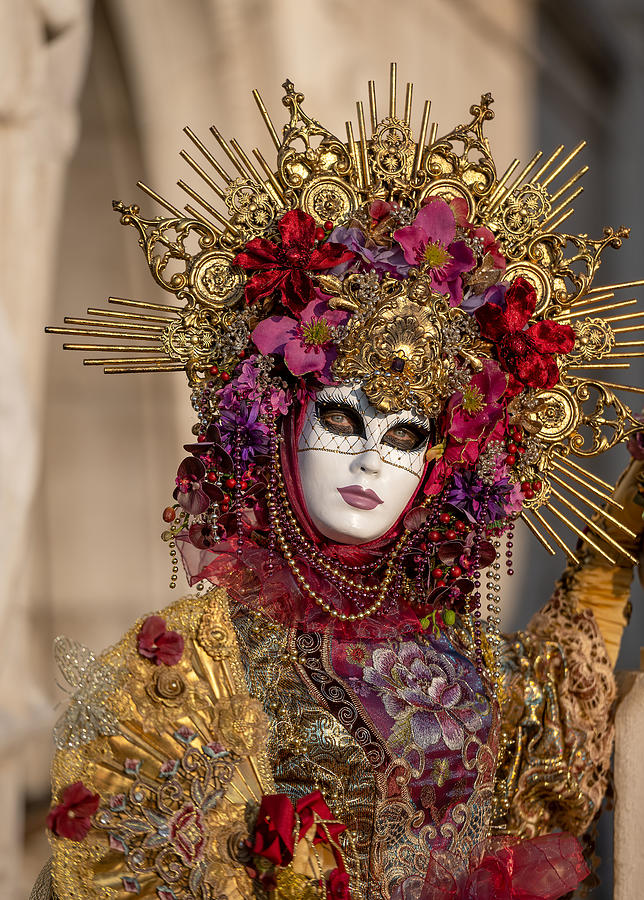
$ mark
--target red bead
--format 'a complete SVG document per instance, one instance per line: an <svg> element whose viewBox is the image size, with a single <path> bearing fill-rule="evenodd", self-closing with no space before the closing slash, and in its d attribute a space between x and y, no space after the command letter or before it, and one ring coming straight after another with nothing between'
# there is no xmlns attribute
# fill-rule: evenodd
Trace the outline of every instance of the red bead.
<svg viewBox="0 0 644 900"><path fill-rule="evenodd" d="M455 565L450 568L450 575L455 578L457 578L462 574L462 570L460 566L456 565Z"/></svg>
<svg viewBox="0 0 644 900"><path fill-rule="evenodd" d="M431 574L434 579L438 579L442 578L443 574L443 570L439 567L436 567L432 569Z"/></svg>
<svg viewBox="0 0 644 900"><path fill-rule="evenodd" d="M456 539L457 535L457 532L451 529L447 531L446 530L445 536L447 540L452 540Z"/></svg>
<svg viewBox="0 0 644 900"><path fill-rule="evenodd" d="M237 483L237 482L236 478L232 477L230 477L226 479L225 484L227 488L232 488L236 487Z"/></svg>
<svg viewBox="0 0 644 900"><path fill-rule="evenodd" d="M241 360L245 359L246 355L246 352L243 350L241 350L238 355L239 359Z"/></svg>
<svg viewBox="0 0 644 900"><path fill-rule="evenodd" d="M516 459L515 455L511 454L506 456L505 461L507 465L512 466L516 463Z"/></svg>
<svg viewBox="0 0 644 900"><path fill-rule="evenodd" d="M512 443L511 443L507 445L507 450L509 454L514 454L517 452L517 448L516 444Z"/></svg>
<svg viewBox="0 0 644 900"><path fill-rule="evenodd" d="M333 228L333 222L329 221L324 222L324 227L326 231L331 231Z"/></svg>
<svg viewBox="0 0 644 900"><path fill-rule="evenodd" d="M440 514L440 522L443 524L447 524L450 522L451 518L450 514L446 512L444 512Z"/></svg>
<svg viewBox="0 0 644 900"><path fill-rule="evenodd" d="M208 481L211 482L215 482L218 480L218 476L216 472L209 472L207 476Z"/></svg>
<svg viewBox="0 0 644 900"><path fill-rule="evenodd" d="M456 522L455 527L458 532L461 533L466 530L467 527L465 523L460 520Z"/></svg>
<svg viewBox="0 0 644 900"><path fill-rule="evenodd" d="M167 523L173 522L176 517L176 513L174 507L168 507L164 509L162 516L164 521Z"/></svg>
<svg viewBox="0 0 644 900"><path fill-rule="evenodd" d="M224 496L222 500L222 504L228 505L230 502L230 497L228 494L224 494Z"/></svg>
<svg viewBox="0 0 644 900"><path fill-rule="evenodd" d="M532 482L532 487L534 491L540 491L542 488L542 482L538 480L536 480Z"/></svg>
<svg viewBox="0 0 644 900"><path fill-rule="evenodd" d="M318 241L322 241L326 237L326 233L323 227L317 227L315 231L315 237Z"/></svg>
<svg viewBox="0 0 644 900"><path fill-rule="evenodd" d="M524 491L524 497L529 500L534 498L534 491L531 489Z"/></svg>
<svg viewBox="0 0 644 900"><path fill-rule="evenodd" d="M205 442L206 439L205 434L199 434L197 437L197 442L199 442L200 443Z"/></svg>
<svg viewBox="0 0 644 900"><path fill-rule="evenodd" d="M435 530L433 530L429 532L428 537L431 542L436 543L440 541L441 537L440 533Z"/></svg>
<svg viewBox="0 0 644 900"><path fill-rule="evenodd" d="M521 483L521 489L524 493L531 489L531 485L529 482L525 481Z"/></svg>
<svg viewBox="0 0 644 900"><path fill-rule="evenodd" d="M240 486L242 490L246 490L248 487L248 481L245 480L245 479L240 482Z"/></svg>
<svg viewBox="0 0 644 900"><path fill-rule="evenodd" d="M517 451L520 455L525 454L526 450L527 449L523 446L518 446Z"/></svg>
<svg viewBox="0 0 644 900"><path fill-rule="evenodd" d="M436 582L436 587L445 587L447 586L445 581L441 579Z"/></svg>
<svg viewBox="0 0 644 900"><path fill-rule="evenodd" d="M224 371L221 375L221 381L225 383L227 383L230 381L230 377L229 373L225 372Z"/></svg>
<svg viewBox="0 0 644 900"><path fill-rule="evenodd" d="M219 374L219 370L218 366L214 365L213 365L209 368L209 372L211 375L215 375Z"/></svg>

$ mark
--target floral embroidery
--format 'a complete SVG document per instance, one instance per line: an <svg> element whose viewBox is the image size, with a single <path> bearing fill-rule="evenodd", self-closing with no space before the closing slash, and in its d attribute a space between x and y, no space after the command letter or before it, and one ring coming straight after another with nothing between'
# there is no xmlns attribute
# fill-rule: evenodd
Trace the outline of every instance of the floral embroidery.
<svg viewBox="0 0 644 900"><path fill-rule="evenodd" d="M412 744L425 751L442 740L449 750L461 750L467 733L474 733L482 727L482 710L479 698L465 680L464 676L447 656L438 654L430 645L423 648L411 642L405 642L396 650L380 647L373 652L372 665L364 670L364 680L375 688L381 697L386 711L396 722L391 740L406 751Z"/></svg>

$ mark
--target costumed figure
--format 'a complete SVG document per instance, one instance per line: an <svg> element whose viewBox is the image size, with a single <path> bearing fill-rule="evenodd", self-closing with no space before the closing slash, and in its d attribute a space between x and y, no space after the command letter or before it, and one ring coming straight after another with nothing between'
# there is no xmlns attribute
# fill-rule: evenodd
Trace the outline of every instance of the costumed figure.
<svg viewBox="0 0 644 900"><path fill-rule="evenodd" d="M220 157L186 128L202 159L182 155L206 185L207 197L180 181L194 204L182 211L142 184L170 215L145 220L136 206L114 205L124 224L134 226L155 280L176 297L171 305L121 300L120 308L51 332L120 337L105 372L187 371L197 421L164 516L175 588L181 561L196 593L138 621L117 645L98 655L60 638L55 648L73 697L56 728L50 830L52 857L33 894L63 900L314 898L366 900L556 900L590 876L581 839L599 814L609 774L616 660L641 527L641 460L635 459L615 491L584 469L584 459L635 435L641 426L603 370L632 354L631 313L602 316L618 286L592 286L603 249L619 246L627 231L607 229L598 240L559 233L583 170L568 178L562 173L578 151L513 164L499 177L483 129L492 115L489 94L470 110L471 121L439 138L425 103L416 140L411 135L411 85L400 116L393 66L387 116L380 120L371 83L368 123L359 102L357 126L341 141L302 110L303 97L287 80L283 102L291 116L280 137L259 95L254 95L278 154L273 167L258 150L252 157L212 128ZM569 563L552 597L524 632L500 634L501 568L512 574L514 528L520 518L552 554L563 548ZM561 536L568 529L579 539L574 549Z"/></svg>

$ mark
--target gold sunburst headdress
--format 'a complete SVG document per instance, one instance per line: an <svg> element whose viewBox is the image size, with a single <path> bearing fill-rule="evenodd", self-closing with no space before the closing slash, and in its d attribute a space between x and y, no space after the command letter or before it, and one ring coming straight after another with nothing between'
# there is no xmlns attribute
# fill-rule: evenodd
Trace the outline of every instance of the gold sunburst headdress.
<svg viewBox="0 0 644 900"><path fill-rule="evenodd" d="M280 136L258 92L254 96L277 154L274 165L256 148L251 155L211 127L218 155L187 127L185 133L200 155L180 154L201 181L203 194L182 179L177 184L191 198L182 210L143 183L138 186L168 213L145 219L138 206L113 203L124 225L133 225L155 281L176 298L169 304L110 298L113 309L89 309L87 318L65 318L65 328L48 328L49 332L103 338L105 344L69 343L64 347L89 353L85 365L102 365L106 374L186 371L200 419L195 431L207 446L219 446L205 431L219 416L223 393L250 354L258 361L254 377L271 380L271 360L279 356L277 390L293 390L293 375L358 380L375 406L387 411L410 405L432 417L456 406L473 417L485 398L477 378L502 369L508 385L504 403L507 443L500 448L512 482L522 485L522 518L551 554L559 545L573 561L576 557L559 533L561 526L582 535L609 559L622 548L591 518L610 486L585 470L584 460L612 447L642 426L620 395L644 389L610 381L609 370L628 368L630 358L644 355L644 344L629 334L641 331L644 312L633 311L634 299L614 300L616 293L644 281L598 286L594 281L604 249L619 246L629 231L607 228L599 239L561 232L587 167L565 174L584 144L565 154L562 145L546 158L540 151L522 168L517 160L498 175L483 126L493 117L489 93L470 109L471 119L440 137L426 101L415 138L412 133L412 84L407 84L402 115L398 108L397 69L392 65L387 113L380 119L374 84L370 81L368 112L357 102L357 129L347 121L345 138L339 139L303 110L303 96L286 80L283 102L290 116ZM428 231L414 258L413 235L422 216L444 220L448 208L452 217L452 243ZM273 353L258 353L259 333L280 314L285 338ZM303 354L315 348L326 360L324 371L289 362L284 347L292 339ZM210 502L224 506L222 481L192 509L202 513ZM179 479L191 486L204 480L188 467ZM217 457L225 480L231 478L222 453ZM526 352L533 362L533 372L522 365Z"/></svg>

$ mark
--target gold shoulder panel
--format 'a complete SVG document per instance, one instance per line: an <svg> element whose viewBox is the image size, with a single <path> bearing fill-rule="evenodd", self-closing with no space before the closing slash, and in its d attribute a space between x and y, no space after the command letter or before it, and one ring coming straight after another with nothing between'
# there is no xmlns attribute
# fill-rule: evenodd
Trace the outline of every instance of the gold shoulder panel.
<svg viewBox="0 0 644 900"><path fill-rule="evenodd" d="M54 759L52 777L54 802L58 802L65 788L78 780L101 798L87 838L79 842L52 835L54 887L61 900L104 900L137 896L168 900L192 896L226 896L234 900L251 896L250 881L234 850L247 835L246 815L250 806L275 788L264 751L266 720L257 701L249 697L224 590L216 589L203 596L184 598L161 612L167 629L179 632L185 642L180 660L174 665L156 664L138 652L137 636L145 620L141 618L116 646L103 653L97 663L115 673L116 689L107 701L116 724L112 732L59 750Z"/></svg>

